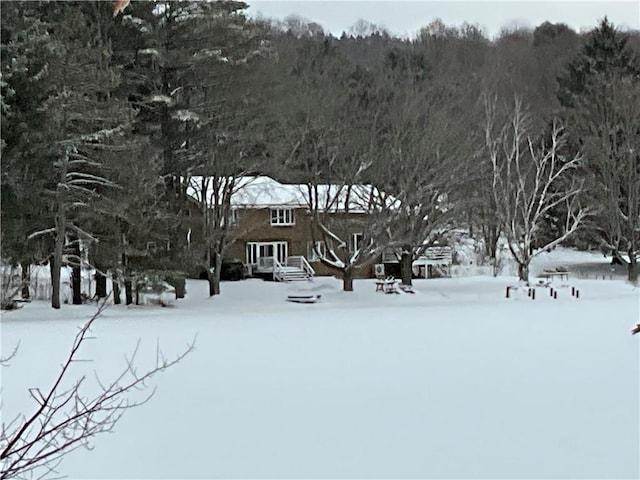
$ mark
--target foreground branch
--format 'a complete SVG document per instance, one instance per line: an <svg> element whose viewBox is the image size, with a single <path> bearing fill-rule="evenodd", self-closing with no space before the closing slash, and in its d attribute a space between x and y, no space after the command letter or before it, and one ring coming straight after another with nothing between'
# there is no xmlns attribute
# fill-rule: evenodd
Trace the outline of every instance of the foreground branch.
<svg viewBox="0 0 640 480"><path fill-rule="evenodd" d="M195 349L195 338L185 350L172 359L166 358L158 347L154 367L142 373L138 373L135 363L139 342L132 354L126 357L126 365L114 380L104 384L97 378L99 393L87 396L81 390L85 375L74 381L70 387L62 386L71 380L70 366L79 360L78 353L82 345L89 339L92 326L107 305L104 301L94 316L81 327L73 343L72 347L50 389L46 393L37 388L28 390L37 404L35 411L29 416L20 415L7 424L3 423L0 439L2 469L0 473L0 479L21 478L42 478L53 473L65 455L80 447L90 447L90 441L95 435L112 430L126 410L146 403L154 395L155 387L140 400L129 399L129 393L148 388L148 381L158 373L175 365Z"/></svg>

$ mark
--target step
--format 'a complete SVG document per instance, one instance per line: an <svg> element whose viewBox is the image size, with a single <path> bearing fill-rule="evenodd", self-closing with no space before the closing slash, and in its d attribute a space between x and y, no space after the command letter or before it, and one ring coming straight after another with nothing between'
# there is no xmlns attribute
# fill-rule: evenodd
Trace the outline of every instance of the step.
<svg viewBox="0 0 640 480"><path fill-rule="evenodd" d="M283 267L280 271L280 277L281 281L286 281L284 282L293 281L307 281L313 277L303 270L295 267Z"/></svg>

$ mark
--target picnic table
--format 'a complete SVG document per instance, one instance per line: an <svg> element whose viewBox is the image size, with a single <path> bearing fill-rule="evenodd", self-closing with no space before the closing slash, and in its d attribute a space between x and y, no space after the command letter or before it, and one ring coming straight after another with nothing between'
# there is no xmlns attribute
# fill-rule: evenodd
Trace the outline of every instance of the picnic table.
<svg viewBox="0 0 640 480"><path fill-rule="evenodd" d="M397 283L394 277L389 277L385 278L380 278L376 279L376 292L380 291L384 293L398 293L397 287Z"/></svg>
<svg viewBox="0 0 640 480"><path fill-rule="evenodd" d="M569 276L569 271L545 270L539 275L539 277L548 279L550 280L554 278L558 278L561 280L566 279L568 282Z"/></svg>

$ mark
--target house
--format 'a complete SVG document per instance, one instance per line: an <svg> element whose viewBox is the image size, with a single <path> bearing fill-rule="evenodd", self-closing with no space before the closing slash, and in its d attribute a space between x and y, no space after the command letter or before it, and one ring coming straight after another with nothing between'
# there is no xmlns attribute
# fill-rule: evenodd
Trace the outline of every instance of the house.
<svg viewBox="0 0 640 480"><path fill-rule="evenodd" d="M275 274L277 269L302 272L307 276L337 274L336 270L320 262L318 252L323 253L325 248L322 242L313 243L309 188L305 185L281 183L268 176L240 177L232 193L229 231L231 242L226 251L225 258L240 258L248 267L251 274L257 276ZM358 226L363 215L367 213L359 201L365 195L373 193L372 187L359 185L349 188L350 195L336 194L336 186L322 186L313 197L313 201L323 202L324 210L345 227L350 249L356 249L361 246L363 234ZM358 276L369 277L373 275L373 268L366 268L358 272ZM187 194L203 196L193 188L188 186ZM197 178L195 184L203 184ZM214 202L208 199L210 205Z"/></svg>

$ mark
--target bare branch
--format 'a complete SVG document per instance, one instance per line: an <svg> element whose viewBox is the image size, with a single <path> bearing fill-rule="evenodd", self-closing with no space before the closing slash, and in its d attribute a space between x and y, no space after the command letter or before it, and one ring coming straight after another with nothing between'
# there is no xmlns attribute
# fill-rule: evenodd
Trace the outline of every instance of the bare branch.
<svg viewBox="0 0 640 480"><path fill-rule="evenodd" d="M140 400L129 399L127 394L146 389L149 381L158 373L177 364L195 348L195 337L185 350L171 359L166 358L161 352L156 355L156 365L142 373L138 373L135 364L139 342L132 354L125 358L125 367L115 379L107 383L96 380L101 390L96 394L88 397L81 392L85 377L81 377L68 388L61 388L70 378L70 366L79 361L78 354L80 347L91 337L89 333L93 324L108 305L104 301L94 316L81 327L73 342L71 349L51 387L46 393L36 388L28 390L37 405L35 411L29 416L3 426L0 439L4 447L0 455L2 463L2 479L31 477L40 478L52 474L66 454L80 447L90 448L90 440L98 434L112 430L127 409L142 405L150 400L155 392L154 388Z"/></svg>
<svg viewBox="0 0 640 480"><path fill-rule="evenodd" d="M496 110L497 97L485 95L485 143L491 162L493 174L493 193L497 212L512 255L519 265L520 280L528 280L528 267L531 260L537 253L533 253L545 218L552 210L564 203L566 210L565 230L541 249L552 248L565 240L579 228L591 211L579 205L578 198L582 184L570 181L570 172L580 166L581 158L579 154L569 159L562 158L560 151L564 144L564 129L558 122L554 121L548 146L542 139L537 143L530 138L527 116L521 101L516 99L512 112L499 134L495 134Z"/></svg>
<svg viewBox="0 0 640 480"><path fill-rule="evenodd" d="M10 362L16 355L19 349L20 344L19 340L9 355L5 357L0 357L0 366L6 367L10 366Z"/></svg>

